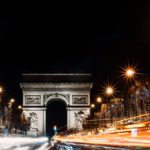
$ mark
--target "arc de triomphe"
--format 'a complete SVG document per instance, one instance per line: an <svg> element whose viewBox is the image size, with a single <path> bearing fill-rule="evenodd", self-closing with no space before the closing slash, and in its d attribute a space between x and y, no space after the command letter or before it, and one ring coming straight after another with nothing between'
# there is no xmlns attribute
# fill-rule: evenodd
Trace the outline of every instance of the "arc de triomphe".
<svg viewBox="0 0 150 150"><path fill-rule="evenodd" d="M92 87L91 79L91 75L89 74L23 74L22 77L22 83L20 83L23 93L23 111L26 117L29 116L34 119L32 123L31 121L31 126L38 129L39 134L45 134L46 132L46 109L49 102L53 101L58 100L58 99L62 101L66 104L67 114L67 128L74 128L76 123L75 114L81 111L86 115L90 115L90 91Z"/></svg>

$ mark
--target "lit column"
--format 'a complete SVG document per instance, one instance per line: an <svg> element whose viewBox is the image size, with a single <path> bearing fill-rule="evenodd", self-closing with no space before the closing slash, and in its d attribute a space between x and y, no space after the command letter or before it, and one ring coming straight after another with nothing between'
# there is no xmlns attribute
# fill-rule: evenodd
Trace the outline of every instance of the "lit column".
<svg viewBox="0 0 150 150"><path fill-rule="evenodd" d="M46 134L46 109L47 108L43 109L43 116L44 114L43 119L43 126L44 124L43 129L43 133Z"/></svg>
<svg viewBox="0 0 150 150"><path fill-rule="evenodd" d="M67 108L67 129L71 128L70 127L70 110L71 109Z"/></svg>

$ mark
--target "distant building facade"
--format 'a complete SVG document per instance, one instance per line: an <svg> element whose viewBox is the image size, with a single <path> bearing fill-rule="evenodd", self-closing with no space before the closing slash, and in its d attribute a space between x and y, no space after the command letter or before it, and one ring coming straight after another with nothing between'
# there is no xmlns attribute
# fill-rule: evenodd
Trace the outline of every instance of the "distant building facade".
<svg viewBox="0 0 150 150"><path fill-rule="evenodd" d="M67 114L67 128L73 128L77 125L76 121L75 114L82 111L87 117L90 113L90 91L92 87L91 79L91 75L89 74L23 74L22 77L23 77L22 82L20 85L22 89L23 93L23 111L26 117L27 116L31 116L33 120L33 122L31 122L31 129L37 129L39 134L41 135L46 133L46 112L47 106L51 101L60 100L66 104ZM79 126L80 129L83 126ZM61 118L61 113L60 116Z"/></svg>

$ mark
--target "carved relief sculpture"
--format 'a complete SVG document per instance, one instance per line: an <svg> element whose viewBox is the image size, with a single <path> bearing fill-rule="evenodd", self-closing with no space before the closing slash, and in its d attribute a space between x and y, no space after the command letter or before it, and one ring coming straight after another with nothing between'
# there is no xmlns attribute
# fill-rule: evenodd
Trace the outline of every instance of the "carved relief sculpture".
<svg viewBox="0 0 150 150"><path fill-rule="evenodd" d="M33 112L32 112L28 114L30 115L29 116L31 120L31 124L30 128L32 129L36 129L34 130L38 131L38 117L37 113Z"/></svg>
<svg viewBox="0 0 150 150"><path fill-rule="evenodd" d="M25 104L41 104L41 95L25 95Z"/></svg>
<svg viewBox="0 0 150 150"><path fill-rule="evenodd" d="M82 129L83 127L83 123L86 117L87 116L83 113L85 112L80 111L79 112L75 113L77 112L74 112L75 120L75 128L78 129Z"/></svg>
<svg viewBox="0 0 150 150"><path fill-rule="evenodd" d="M72 95L72 104L88 104L88 95Z"/></svg>

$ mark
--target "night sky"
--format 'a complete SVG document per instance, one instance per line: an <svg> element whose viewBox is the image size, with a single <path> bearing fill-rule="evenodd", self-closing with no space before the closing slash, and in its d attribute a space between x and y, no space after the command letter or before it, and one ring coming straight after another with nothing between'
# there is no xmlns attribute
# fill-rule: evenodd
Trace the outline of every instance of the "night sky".
<svg viewBox="0 0 150 150"><path fill-rule="evenodd" d="M22 73L91 73L93 77L93 81L100 86L95 87L96 92L106 81L115 82L120 74L120 68L127 64L137 65L139 72L146 74L150 74L150 5L147 1L135 2L129 2L125 1L117 2L112 2L108 1L98 4L95 3L91 4L67 4L62 2L59 4L36 4L32 1L28 2L29 1L22 1L22 4L7 4L2 12L0 16L0 72L0 84L5 88L4 97L6 100L13 96L20 104L22 101L22 94L19 85Z"/></svg>

